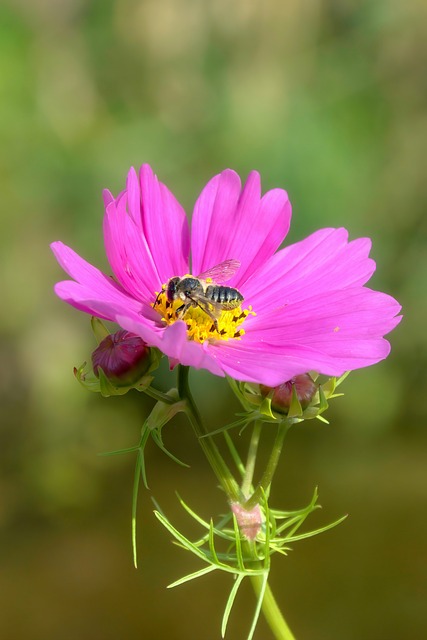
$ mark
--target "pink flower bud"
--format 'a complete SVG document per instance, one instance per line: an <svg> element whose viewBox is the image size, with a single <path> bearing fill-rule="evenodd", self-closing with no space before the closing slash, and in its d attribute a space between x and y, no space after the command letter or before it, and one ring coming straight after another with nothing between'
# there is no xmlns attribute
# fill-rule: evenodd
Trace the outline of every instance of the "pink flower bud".
<svg viewBox="0 0 427 640"><path fill-rule="evenodd" d="M99 368L101 368L105 375L111 383L117 386L128 386L133 384L139 380L147 371L151 365L150 354L150 349L142 339L134 334L124 330L120 330L103 339L95 350L92 355L92 364L95 375L99 377Z"/></svg>
<svg viewBox="0 0 427 640"><path fill-rule="evenodd" d="M302 374L294 377L290 380L274 388L260 385L260 392L264 397L268 395L273 391L271 398L271 405L274 410L280 413L288 414L292 399L293 389L294 387L298 399L303 410L308 407L316 393L318 387L309 374Z"/></svg>

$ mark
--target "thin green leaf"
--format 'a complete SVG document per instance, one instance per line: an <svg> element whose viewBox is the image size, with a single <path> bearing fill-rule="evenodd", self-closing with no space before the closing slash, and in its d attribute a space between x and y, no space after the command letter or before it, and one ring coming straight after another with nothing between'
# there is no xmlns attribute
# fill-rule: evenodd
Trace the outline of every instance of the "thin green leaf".
<svg viewBox="0 0 427 640"><path fill-rule="evenodd" d="M230 613L234 603L235 598L237 594L239 588L245 576L244 575L236 576L235 582L231 590L225 607L224 614L222 619L221 632L222 638L225 638L226 630Z"/></svg>
<svg viewBox="0 0 427 640"><path fill-rule="evenodd" d="M305 520L308 514L306 513L294 518L292 518L285 522L277 528L276 534L280 535L281 534L288 529L291 529L292 533L287 535L292 535L302 524Z"/></svg>
<svg viewBox="0 0 427 640"><path fill-rule="evenodd" d="M278 553L284 556L287 556L288 554L287 552L291 550L289 547L284 547L286 546L281 547L276 545L272 542L270 542L270 556L274 553Z"/></svg>
<svg viewBox="0 0 427 640"><path fill-rule="evenodd" d="M252 640L255 630L259 617L264 597L268 579L268 573L264 573L263 577L262 586L259 595L252 624L248 635L247 640Z"/></svg>
<svg viewBox="0 0 427 640"><path fill-rule="evenodd" d="M160 430L155 429L150 432L154 441L161 450L176 463L184 467L189 468L188 464L182 461L173 454L164 446L163 441L160 434Z"/></svg>
<svg viewBox="0 0 427 640"><path fill-rule="evenodd" d="M245 473L245 467L236 449L232 440L227 432L224 432L224 436L231 455L236 466L242 478L244 477Z"/></svg>
<svg viewBox="0 0 427 640"><path fill-rule="evenodd" d="M325 526L309 532L286 538L286 542L288 543L304 539L309 538L329 530L337 526L347 519L348 515L345 515L340 518L332 523Z"/></svg>
<svg viewBox="0 0 427 640"><path fill-rule="evenodd" d="M241 572L246 572L243 559L241 544L240 533L236 517L233 513L233 521L235 538L236 552L236 556L238 567Z"/></svg>
<svg viewBox="0 0 427 640"><path fill-rule="evenodd" d="M210 523L209 534L209 547L213 560L213 561L216 565L220 564L215 548L214 537L214 530L213 523L212 519Z"/></svg>
<svg viewBox="0 0 427 640"><path fill-rule="evenodd" d="M298 517L302 515L307 512L308 507L312 512L311 505L309 505L299 510L291 511L283 511L275 509L270 508L270 512L276 520L282 520L295 517Z"/></svg>
<svg viewBox="0 0 427 640"><path fill-rule="evenodd" d="M133 492L132 501L131 524L131 534L132 544L133 560L135 568L137 568L137 544L136 546L137 538L137 504L141 467L141 454L139 451L137 458L135 468L134 477Z"/></svg>
<svg viewBox="0 0 427 640"><path fill-rule="evenodd" d="M140 443L140 451L139 455L141 460L141 475L145 489L149 490L146 473L145 456L145 447L149 438L150 433L149 429L143 426L142 431Z"/></svg>
<svg viewBox="0 0 427 640"><path fill-rule="evenodd" d="M244 414L244 417L234 422L219 428L204 435L200 436L201 439L217 435L221 433L227 433L230 429L236 428L240 426L245 427L248 422L247 414Z"/></svg>
<svg viewBox="0 0 427 640"><path fill-rule="evenodd" d="M176 494L181 505L187 513L203 527L209 530L210 526L208 522L204 520L189 507L180 496L178 493Z"/></svg>
<svg viewBox="0 0 427 640"><path fill-rule="evenodd" d="M137 451L141 448L140 447L139 445L135 445L135 446L118 450L111 451L105 452L101 452L97 454L98 456L103 457L115 456L124 454L128 453L132 453Z"/></svg>
<svg viewBox="0 0 427 640"><path fill-rule="evenodd" d="M234 533L231 529L223 528L232 518L232 514L230 513L222 518L218 524L214 529L215 535L229 542L234 542ZM209 532L192 543L196 544L194 545L201 546L209 541Z"/></svg>
<svg viewBox="0 0 427 640"><path fill-rule="evenodd" d="M213 571L217 569L214 565L211 565L193 573L187 575L183 577L168 585L167 588L173 588L191 580L196 579Z"/></svg>
<svg viewBox="0 0 427 640"><path fill-rule="evenodd" d="M264 546L265 550L264 567L267 571L269 569L270 563L269 549L270 545L270 515L268 503L267 499L263 490L262 491L263 505L264 509L266 522L265 533L265 544Z"/></svg>
<svg viewBox="0 0 427 640"><path fill-rule="evenodd" d="M157 518L161 523L184 548L190 551L195 555L201 559L206 562L210 562L206 555L197 547L177 530L166 518L164 515L155 510L154 513Z"/></svg>
<svg viewBox="0 0 427 640"><path fill-rule="evenodd" d="M209 532L210 530L210 524L205 521L188 506L178 494L177 495L181 505L188 514L197 522L204 528ZM225 534L222 528L231 518L231 512L225 516L221 520L217 527L214 527L215 534L224 539L229 540L235 538L230 538L230 536ZM209 537L209 533L205 536L204 536L196 542L193 543L200 546L200 541L208 541Z"/></svg>

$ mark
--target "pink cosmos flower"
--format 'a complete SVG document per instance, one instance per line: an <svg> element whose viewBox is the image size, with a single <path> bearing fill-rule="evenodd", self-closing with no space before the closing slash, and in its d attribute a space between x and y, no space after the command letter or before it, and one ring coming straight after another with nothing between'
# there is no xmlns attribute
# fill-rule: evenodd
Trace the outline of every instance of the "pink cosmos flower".
<svg viewBox="0 0 427 640"><path fill-rule="evenodd" d="M138 176L133 167L129 172L125 190L116 197L105 191L104 241L113 277L104 274L61 242L53 242L52 249L59 263L72 279L60 282L54 287L58 296L79 310L116 323L166 354L171 362L206 369L218 376L228 375L239 380L275 386L310 370L333 376L376 363L388 355L391 345L382 337L398 325L400 305L391 297L363 286L375 270L375 263L368 256L372 242L366 237L349 242L347 230L328 228L317 231L304 240L277 251L288 231L291 217L291 206L285 190L273 189L261 197L260 175L251 171L243 190L237 173L227 169L209 181L196 202L190 228L184 211L167 187L158 180L148 165L142 165ZM213 282L237 289L244 298L240 308L222 311L217 330L204 308L191 308L183 314L178 311L183 301L169 302L165 289L170 278L201 274L229 259L240 265L226 282Z"/></svg>

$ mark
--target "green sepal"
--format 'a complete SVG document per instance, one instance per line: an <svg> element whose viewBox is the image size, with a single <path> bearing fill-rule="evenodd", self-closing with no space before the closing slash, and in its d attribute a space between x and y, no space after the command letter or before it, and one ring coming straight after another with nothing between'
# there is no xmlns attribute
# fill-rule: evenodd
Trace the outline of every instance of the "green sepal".
<svg viewBox="0 0 427 640"><path fill-rule="evenodd" d="M149 388L154 378L151 376L146 374L136 382L134 384L127 386L117 386L111 383L100 366L98 370L99 377L95 376L92 370L85 372L86 362L84 362L81 366L73 370L74 375L80 384L86 389L95 393L100 393L103 397L118 396L126 394L129 390L134 389L142 392Z"/></svg>
<svg viewBox="0 0 427 640"><path fill-rule="evenodd" d="M262 420L263 422L278 423L286 422L295 424L307 420L315 418L328 425L328 421L321 415L328 409L330 399L340 397L343 393L336 393L337 387L345 380L349 373L348 371L339 378L331 377L318 384L318 389L309 405L303 410L294 386L292 390L291 403L287 413L278 412L273 407L271 401L273 390L266 397L260 393L259 384L240 382L227 377L230 386L247 413L237 415L243 415L247 423ZM319 378L319 373L310 370L309 374L316 383ZM240 421L227 426L227 428L237 426ZM218 428L218 432L224 430Z"/></svg>
<svg viewBox="0 0 427 640"><path fill-rule="evenodd" d="M104 397L119 396L126 394L129 390L134 389L140 392L145 392L149 390L154 379L150 374L158 368L162 355L158 348L150 347L150 364L145 374L133 384L120 386L113 384L105 374L101 367L98 368L99 377L96 376L91 368L87 371L84 369L88 366L86 361L79 367L74 367L73 371L74 375L78 381L83 387L92 392L99 393ZM96 339L100 342L110 334L104 324L97 318L92 317L91 322Z"/></svg>
<svg viewBox="0 0 427 640"><path fill-rule="evenodd" d="M272 410L271 401L271 396L266 396L261 402L258 409L260 415L266 417L270 419L275 419L275 416Z"/></svg>
<svg viewBox="0 0 427 640"><path fill-rule="evenodd" d="M325 411L328 407L329 406L326 397L325 392L322 386L323 385L319 385L319 391L318 389L319 397L319 413L321 413Z"/></svg>
<svg viewBox="0 0 427 640"><path fill-rule="evenodd" d="M165 395L173 401L171 403L161 402L156 403L146 421L147 427L151 430L159 430L179 412L185 412L186 408L186 402L181 400L180 400L177 388L171 388Z"/></svg>
<svg viewBox="0 0 427 640"><path fill-rule="evenodd" d="M303 410L300 402L297 396L296 389L294 384L292 388L292 392L291 403L287 415L288 418L290 419L294 418L303 419Z"/></svg>
<svg viewBox="0 0 427 640"><path fill-rule="evenodd" d="M96 339L97 343L99 344L111 333L100 319L92 315L91 320L91 327Z"/></svg>

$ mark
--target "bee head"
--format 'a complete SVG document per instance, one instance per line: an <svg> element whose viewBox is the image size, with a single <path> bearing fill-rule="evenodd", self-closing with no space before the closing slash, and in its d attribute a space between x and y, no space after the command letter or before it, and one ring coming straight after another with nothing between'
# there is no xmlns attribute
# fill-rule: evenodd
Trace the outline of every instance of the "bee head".
<svg viewBox="0 0 427 640"><path fill-rule="evenodd" d="M172 302L176 299L177 295L177 286L180 281L180 277L174 277L169 280L169 281L167 285L166 293L168 301Z"/></svg>

